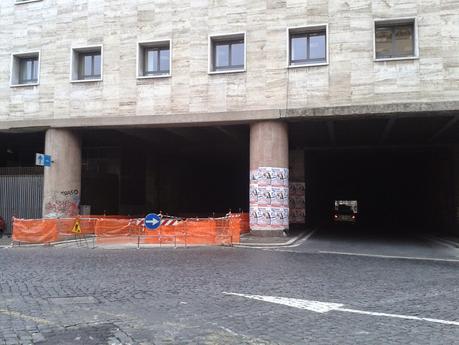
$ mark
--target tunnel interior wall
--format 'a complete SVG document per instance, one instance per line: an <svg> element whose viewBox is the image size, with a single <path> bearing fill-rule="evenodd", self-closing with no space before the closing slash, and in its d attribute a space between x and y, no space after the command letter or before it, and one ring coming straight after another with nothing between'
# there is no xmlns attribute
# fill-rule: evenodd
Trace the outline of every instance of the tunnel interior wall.
<svg viewBox="0 0 459 345"><path fill-rule="evenodd" d="M214 215L224 215L230 210L234 212L241 211L248 212L249 196L248 184L249 178L248 168L249 164L248 145L244 151L237 147L229 151L219 152L211 147L197 148L191 153L187 150L169 150L160 147L146 146L144 142L129 141L119 147L103 149L85 147L83 151L82 198L81 204L90 206L92 214L116 214L142 216L150 212L161 212L175 216L206 217Z"/></svg>

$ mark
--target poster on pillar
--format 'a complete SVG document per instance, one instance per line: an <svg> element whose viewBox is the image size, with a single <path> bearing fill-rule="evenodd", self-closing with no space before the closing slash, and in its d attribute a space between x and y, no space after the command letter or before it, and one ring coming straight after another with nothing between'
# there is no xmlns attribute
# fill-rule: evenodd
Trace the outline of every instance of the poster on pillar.
<svg viewBox="0 0 459 345"><path fill-rule="evenodd" d="M289 170L286 168L261 167L250 172L250 226L252 230L281 230L288 229L289 225L289 191L288 186Z"/></svg>
<svg viewBox="0 0 459 345"><path fill-rule="evenodd" d="M291 182L289 186L289 194L290 214L289 218L291 224L305 224L306 213L305 210L305 182Z"/></svg>

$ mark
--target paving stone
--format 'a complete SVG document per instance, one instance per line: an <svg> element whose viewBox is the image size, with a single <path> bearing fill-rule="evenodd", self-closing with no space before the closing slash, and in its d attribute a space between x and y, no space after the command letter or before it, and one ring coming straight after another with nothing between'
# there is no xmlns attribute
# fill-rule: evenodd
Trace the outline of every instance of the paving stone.
<svg viewBox="0 0 459 345"><path fill-rule="evenodd" d="M3 268L0 275L9 284L0 284L0 345L25 343L48 344L213 344L237 345L242 344L363 344L455 344L459 338L459 327L425 322L334 312L324 314L223 294L229 292L286 297L344 304L345 308L453 320L458 320L459 264L451 262L415 261L318 254L296 247L294 252L236 248L201 248L154 250L95 250L60 248L45 250L41 248L11 249L2 252Z"/></svg>

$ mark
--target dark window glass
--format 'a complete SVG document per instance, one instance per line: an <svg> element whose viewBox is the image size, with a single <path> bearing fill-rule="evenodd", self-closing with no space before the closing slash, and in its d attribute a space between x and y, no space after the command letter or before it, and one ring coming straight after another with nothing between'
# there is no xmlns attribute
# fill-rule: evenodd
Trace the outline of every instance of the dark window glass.
<svg viewBox="0 0 459 345"><path fill-rule="evenodd" d="M79 69L78 71L79 79L82 80L100 79L101 75L101 56L100 52L92 52L88 53L79 53Z"/></svg>
<svg viewBox="0 0 459 345"><path fill-rule="evenodd" d="M19 83L21 84L36 83L38 80L38 57L32 57L28 58L21 58L19 62Z"/></svg>
<svg viewBox="0 0 459 345"><path fill-rule="evenodd" d="M375 38L376 59L386 58L408 57L414 56L414 23L408 24L399 24L380 26L376 26Z"/></svg>
<svg viewBox="0 0 459 345"><path fill-rule="evenodd" d="M213 71L226 70L232 70L243 69L245 64L245 53L244 40L238 39L237 40L213 41Z"/></svg>
<svg viewBox="0 0 459 345"><path fill-rule="evenodd" d="M143 72L145 76L151 75L162 74L168 74L170 71L170 51L169 47L144 47L144 70Z"/></svg>
<svg viewBox="0 0 459 345"><path fill-rule="evenodd" d="M320 31L296 33L290 34L290 65L301 64L308 64L326 62L326 31L321 29Z"/></svg>

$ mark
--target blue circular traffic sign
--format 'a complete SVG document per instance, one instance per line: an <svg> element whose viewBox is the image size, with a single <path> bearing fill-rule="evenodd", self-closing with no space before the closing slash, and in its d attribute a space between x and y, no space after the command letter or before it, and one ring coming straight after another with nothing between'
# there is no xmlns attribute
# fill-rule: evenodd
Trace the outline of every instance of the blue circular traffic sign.
<svg viewBox="0 0 459 345"><path fill-rule="evenodd" d="M161 219L158 215L151 213L146 216L144 221L145 225L145 227L149 230L154 230L158 229L161 225Z"/></svg>

